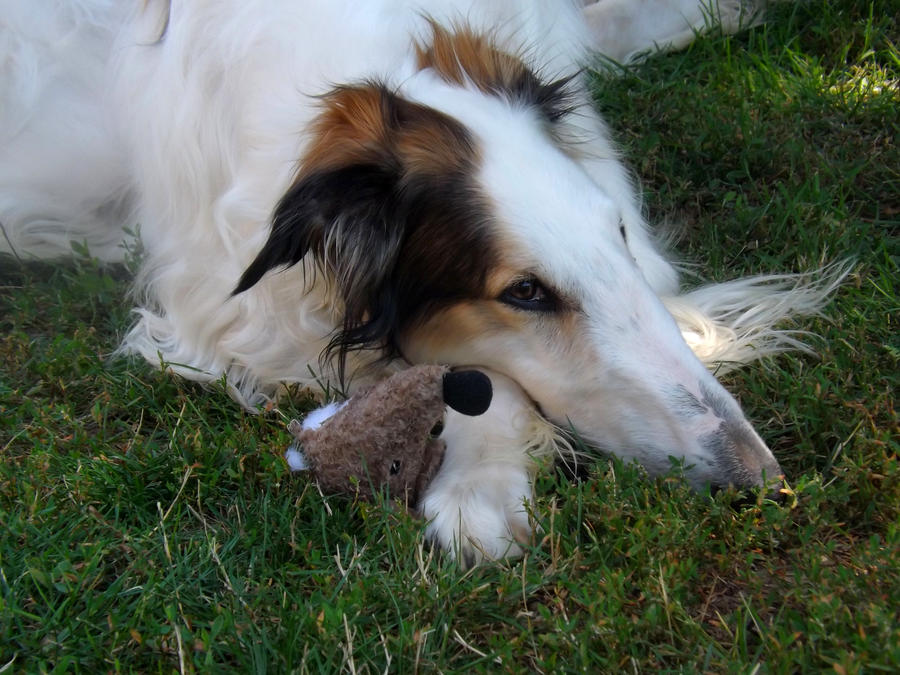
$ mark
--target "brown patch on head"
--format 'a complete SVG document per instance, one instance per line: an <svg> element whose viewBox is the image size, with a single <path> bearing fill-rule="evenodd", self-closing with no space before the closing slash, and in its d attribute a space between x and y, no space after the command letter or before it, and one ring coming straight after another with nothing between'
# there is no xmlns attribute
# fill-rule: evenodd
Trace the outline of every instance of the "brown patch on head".
<svg viewBox="0 0 900 675"><path fill-rule="evenodd" d="M463 28L451 32L431 20L432 41L430 46L416 45L417 64L420 69L432 68L446 81L459 85L470 82L487 94L515 88L517 82L532 75L521 59L497 49L487 36L474 33L471 29Z"/></svg>
<svg viewBox="0 0 900 675"><path fill-rule="evenodd" d="M358 86L337 88L323 97L324 109L312 127L312 140L300 165L297 182L315 172L361 163L379 163L403 173L436 176L469 172L476 162L476 149L468 131L456 120L427 106L407 101L376 82Z"/></svg>
<svg viewBox="0 0 900 675"><path fill-rule="evenodd" d="M526 64L522 58L498 49L490 36L476 33L468 27L459 27L449 31L434 21L429 21L432 37L430 46L416 45L417 64L420 69L432 68L444 81L460 86L473 85L484 93L503 97L512 102L536 107L549 122L556 122L572 109L572 100L566 88L572 78L565 78L545 84Z"/></svg>
<svg viewBox="0 0 900 675"><path fill-rule="evenodd" d="M553 314L531 312L511 307L491 296L452 303L430 315L412 328L407 338L406 349L414 361L447 363L453 365L467 364L477 353L488 359L473 363L502 370L501 365L512 357L523 356L536 366L542 363L555 366L554 370L565 369L564 365L551 363L554 354L564 353L575 362L594 360L585 348L583 315L567 309ZM496 350L491 344L506 344L504 349Z"/></svg>

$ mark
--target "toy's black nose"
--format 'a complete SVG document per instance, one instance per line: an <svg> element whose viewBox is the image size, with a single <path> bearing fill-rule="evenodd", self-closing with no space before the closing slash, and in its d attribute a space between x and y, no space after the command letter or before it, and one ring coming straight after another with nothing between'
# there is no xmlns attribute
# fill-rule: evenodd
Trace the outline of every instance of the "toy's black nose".
<svg viewBox="0 0 900 675"><path fill-rule="evenodd" d="M461 414L472 416L482 415L489 408L493 394L491 381L484 373L475 370L452 371L443 376L443 397L446 404Z"/></svg>

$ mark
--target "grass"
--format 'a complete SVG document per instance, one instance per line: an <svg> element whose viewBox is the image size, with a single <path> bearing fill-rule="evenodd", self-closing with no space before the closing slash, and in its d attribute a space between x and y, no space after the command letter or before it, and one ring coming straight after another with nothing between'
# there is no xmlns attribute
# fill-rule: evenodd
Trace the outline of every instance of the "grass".
<svg viewBox="0 0 900 675"><path fill-rule="evenodd" d="M258 417L242 413L220 389L202 389L129 361L107 358L129 322L125 275L84 258L65 266L0 262L0 672L118 671L367 672L481 671L896 672L900 665L900 429L894 395L900 388L900 303L896 287L900 262L900 59L896 1L778 4L768 24L734 38L703 38L687 52L658 57L612 81L596 78L596 96L643 183L651 219L678 227L678 252L710 278L728 278L747 272L806 269L822 261L854 256L858 266L822 319L806 322L819 357L787 355L730 376L729 384L790 475L792 494L783 507L761 499L735 508L727 494L711 497L692 493L675 478L647 480L639 469L610 460L597 463L589 480L572 484L549 469L538 478L535 514L544 531L524 559L463 571L422 543L422 524L390 506L322 497L306 478L289 475L279 455L289 440L283 421L309 403L299 396Z"/></svg>

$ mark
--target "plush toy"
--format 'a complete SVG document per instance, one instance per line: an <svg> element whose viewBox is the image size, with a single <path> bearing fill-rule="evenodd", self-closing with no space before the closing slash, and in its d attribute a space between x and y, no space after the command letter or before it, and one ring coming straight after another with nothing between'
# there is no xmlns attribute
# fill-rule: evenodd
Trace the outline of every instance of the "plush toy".
<svg viewBox="0 0 900 675"><path fill-rule="evenodd" d="M390 495L414 506L439 468L446 448L444 441L438 437L447 405L461 413L473 416L482 414L488 409L492 396L491 380L482 372L471 370L454 372L443 366L413 366L357 393L344 403L333 403L310 413L302 424L293 419L288 428L297 441L287 452L286 458L292 470L309 470L317 479L322 490L329 493L351 493L367 499L386 486Z"/></svg>

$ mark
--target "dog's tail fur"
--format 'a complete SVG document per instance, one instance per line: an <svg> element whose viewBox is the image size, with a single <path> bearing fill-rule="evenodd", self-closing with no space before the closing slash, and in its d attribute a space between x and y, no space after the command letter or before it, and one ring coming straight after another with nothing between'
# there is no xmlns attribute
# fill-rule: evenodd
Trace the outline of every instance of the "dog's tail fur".
<svg viewBox="0 0 900 675"><path fill-rule="evenodd" d="M812 348L804 341L811 336L809 332L781 327L800 317L818 315L838 287L852 271L853 262L846 261L827 265L810 273L763 275L706 285L677 296L663 298L664 303L677 322L686 341L702 362L720 374L743 364L780 352L796 350L812 353Z"/></svg>

